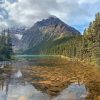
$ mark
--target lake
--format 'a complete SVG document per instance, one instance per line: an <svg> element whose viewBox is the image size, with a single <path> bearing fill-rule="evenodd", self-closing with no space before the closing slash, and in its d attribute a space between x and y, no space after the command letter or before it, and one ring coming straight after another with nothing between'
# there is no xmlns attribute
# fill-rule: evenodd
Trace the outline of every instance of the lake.
<svg viewBox="0 0 100 100"><path fill-rule="evenodd" d="M65 72L69 71L69 67L65 67L69 64L68 63L66 60L67 59L62 59L57 56L39 55L17 55L16 58L17 59L16 61L12 61L10 65L9 66L9 70L7 65L4 69L6 70L1 77L5 76L4 77L1 83L0 92L0 100L87 100L85 99L88 93L88 92L84 84L78 81L76 77L73 82L73 77L70 78L72 79L68 79L68 75L70 74ZM10 71L10 73L6 71Z"/></svg>

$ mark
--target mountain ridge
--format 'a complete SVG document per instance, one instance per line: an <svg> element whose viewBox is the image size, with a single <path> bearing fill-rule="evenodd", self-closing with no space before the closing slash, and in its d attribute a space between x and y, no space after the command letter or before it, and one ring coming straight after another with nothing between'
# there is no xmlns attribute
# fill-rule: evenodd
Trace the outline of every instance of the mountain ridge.
<svg viewBox="0 0 100 100"><path fill-rule="evenodd" d="M58 18L54 16L50 16L49 18L45 19L42 20L37 22L29 29L25 32L22 38L20 45L21 49L26 50L32 48L33 48L38 45L40 44L43 45L41 44L44 40L46 42L50 40L52 41L57 38L62 37L66 37L77 36L81 35L79 31L72 27L66 24Z"/></svg>

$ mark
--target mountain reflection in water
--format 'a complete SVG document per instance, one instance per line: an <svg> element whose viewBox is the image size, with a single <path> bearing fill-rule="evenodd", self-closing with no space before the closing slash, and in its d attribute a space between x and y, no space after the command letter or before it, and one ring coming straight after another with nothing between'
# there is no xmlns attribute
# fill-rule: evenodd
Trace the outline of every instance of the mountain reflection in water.
<svg viewBox="0 0 100 100"><path fill-rule="evenodd" d="M15 86L15 85L10 84L8 88L9 88L8 93L8 95L6 95L5 91L5 87L2 92L2 89L0 92L0 100L85 100L86 94L87 93L84 85L79 85L81 86L75 85L76 84L71 85L62 92L61 93L60 95L52 99L50 99L50 96L41 92L37 90L31 85L27 83L26 84L25 86L23 85L18 84L18 85Z"/></svg>
<svg viewBox="0 0 100 100"><path fill-rule="evenodd" d="M3 88L3 91L1 87L0 89L0 100L50 100L50 97L46 94L42 93L42 92L37 90L31 85L25 82L25 84L22 83L22 76L18 76L21 75L22 75L20 70L19 72L18 70L18 72L11 76L11 78L10 82L8 86L8 90L6 95L6 88L7 90L6 86L7 88L6 82Z"/></svg>
<svg viewBox="0 0 100 100"><path fill-rule="evenodd" d="M79 85L78 83L74 83L70 85L69 84L68 88L64 89L60 94L60 95L54 98L53 100L87 100L84 98L86 98L88 93L86 89L84 83L83 85L81 84Z"/></svg>
<svg viewBox="0 0 100 100"><path fill-rule="evenodd" d="M70 86L61 92L61 94L56 97L51 99L49 95L46 94L41 92L42 91L39 91L32 86L32 85L27 83L26 81L24 85L22 82L22 75L21 71L19 71L13 75L12 76L10 82L8 86L8 91L6 95L6 85L7 87L6 82L3 88L3 91L1 88L0 93L0 100L85 100L86 94L87 96L87 92L85 86L86 85L79 85L76 83L71 84Z"/></svg>
<svg viewBox="0 0 100 100"><path fill-rule="evenodd" d="M6 80L3 85L3 87L1 84L0 91L0 100L87 100L85 99L87 95L87 91L84 84L80 84L80 85L76 83L71 84L67 87L69 88L64 89L57 97L52 97L47 94L43 93L43 92L38 90L32 85L27 82L25 82L24 77L21 71L21 67L27 66L30 63L32 62L30 62L25 61L24 60L25 64L23 62L23 61L19 63L16 63L18 62L12 64L12 66L16 68L17 72L13 72L13 73L10 77L9 81L7 82Z"/></svg>

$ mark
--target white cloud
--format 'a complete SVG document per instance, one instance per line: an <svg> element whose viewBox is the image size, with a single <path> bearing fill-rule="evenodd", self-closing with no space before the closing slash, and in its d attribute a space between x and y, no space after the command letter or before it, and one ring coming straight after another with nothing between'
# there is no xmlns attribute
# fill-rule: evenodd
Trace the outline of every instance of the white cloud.
<svg viewBox="0 0 100 100"><path fill-rule="evenodd" d="M46 0L42 3L41 4L41 0L38 1L34 0L18 0L20 1L13 4L11 4L7 2L2 6L6 8L5 9L9 12L9 19L8 23L11 19L12 20L16 23L24 24L29 26L30 25L31 25L38 20L48 16L49 14L49 10L57 8L57 5L55 0ZM51 4L51 8L50 6Z"/></svg>
<svg viewBox="0 0 100 100"><path fill-rule="evenodd" d="M10 3L9 0L5 0L7 1L3 4L0 4L0 7L5 8L9 15L7 20L3 19L2 18L2 23L6 23L6 25L11 26L15 25L15 26L20 24L23 25L31 26L38 20L40 20L51 15L51 14L56 16L60 18L65 22L69 24L74 26L85 25L87 22L88 24L90 20L93 19L94 15L99 9L98 9L100 5L100 1L98 0L67 0L18 0L20 1L14 0L10 0Z"/></svg>

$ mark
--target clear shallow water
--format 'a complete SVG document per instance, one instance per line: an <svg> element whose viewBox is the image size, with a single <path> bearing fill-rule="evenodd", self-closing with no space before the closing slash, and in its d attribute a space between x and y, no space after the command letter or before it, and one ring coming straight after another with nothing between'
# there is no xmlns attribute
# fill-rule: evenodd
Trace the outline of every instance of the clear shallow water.
<svg viewBox="0 0 100 100"><path fill-rule="evenodd" d="M84 84L78 85L80 84L74 83L70 85L69 84L68 88L64 89L60 94L61 95L59 95L52 100L87 100L85 99L87 95L88 94Z"/></svg>
<svg viewBox="0 0 100 100"><path fill-rule="evenodd" d="M42 93L42 92L35 89L34 86L33 87L30 83L29 85L28 83L23 81L23 79L21 71L17 71L19 72L13 74L11 77L9 84L8 83L8 86L6 82L4 86L3 87L3 88L4 89L0 88L0 100L50 100L50 96L46 95L48 94Z"/></svg>
<svg viewBox="0 0 100 100"><path fill-rule="evenodd" d="M30 61L25 60L12 63L12 67L15 67L17 70L18 71L12 74L11 75L9 81L10 82L6 82L5 80L4 85L0 87L0 100L85 100L85 99L87 95L87 91L84 84L79 85L76 83L71 84L65 89L56 97L52 97L38 90L32 85L25 81L24 82L24 78L20 68L23 67L31 66L30 65L30 63L33 64L33 65L37 65L39 62L36 63L37 60L40 59L40 58L32 56L32 58L31 56L32 62ZM3 87L3 89L1 88ZM26 56L25 57L26 59ZM44 57L43 58L44 60Z"/></svg>
<svg viewBox="0 0 100 100"><path fill-rule="evenodd" d="M9 84L8 88L8 92L6 95L6 90L4 87L3 92L1 89L0 94L0 100L85 100L86 94L87 93L84 85L80 85L80 86L76 84L71 84L70 86L60 93L61 94L56 97L51 99L51 98L50 96L46 94L41 92L41 91L36 90L33 86L27 83L25 85L21 85L19 84L15 85L13 84Z"/></svg>

